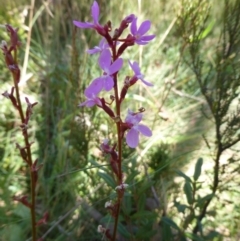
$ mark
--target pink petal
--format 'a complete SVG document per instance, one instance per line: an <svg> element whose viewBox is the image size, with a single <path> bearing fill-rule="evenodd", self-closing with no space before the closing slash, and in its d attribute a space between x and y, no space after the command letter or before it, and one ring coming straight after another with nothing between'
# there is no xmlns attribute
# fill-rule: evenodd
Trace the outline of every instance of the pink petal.
<svg viewBox="0 0 240 241"><path fill-rule="evenodd" d="M147 81L142 78L138 78L146 85L149 86L153 86L153 84Z"/></svg>
<svg viewBox="0 0 240 241"><path fill-rule="evenodd" d="M115 73L120 70L123 64L123 60L120 58L116 60L115 60L111 66L109 68L109 73L107 74L111 75Z"/></svg>
<svg viewBox="0 0 240 241"><path fill-rule="evenodd" d="M87 100L85 106L88 107L92 107L96 105L96 101L94 100Z"/></svg>
<svg viewBox="0 0 240 241"><path fill-rule="evenodd" d="M87 53L92 54L93 54L101 52L101 49L97 46L92 49L87 50Z"/></svg>
<svg viewBox="0 0 240 241"><path fill-rule="evenodd" d="M139 123L138 128L139 132L145 136L149 137L152 136L152 132L147 126L140 124Z"/></svg>
<svg viewBox="0 0 240 241"><path fill-rule="evenodd" d="M106 91L110 91L113 87L114 86L114 82L111 76L104 76L105 80L104 78L104 87Z"/></svg>
<svg viewBox="0 0 240 241"><path fill-rule="evenodd" d="M139 45L145 45L149 43L147 41L143 41L140 39L141 40L136 40L135 43Z"/></svg>
<svg viewBox="0 0 240 241"><path fill-rule="evenodd" d="M133 65L133 69L136 75L141 74L139 66L137 62L134 62Z"/></svg>
<svg viewBox="0 0 240 241"><path fill-rule="evenodd" d="M103 50L99 58L99 65L103 70L108 72L108 70L111 64L111 54L110 50L106 49L104 50Z"/></svg>
<svg viewBox="0 0 240 241"><path fill-rule="evenodd" d="M134 35L137 33L137 23L136 25L137 21L137 18L136 18L132 21L130 29L133 36Z"/></svg>
<svg viewBox="0 0 240 241"><path fill-rule="evenodd" d="M135 119L132 111L128 109L128 113L125 119L125 122L129 124L133 124L134 123L134 119Z"/></svg>
<svg viewBox="0 0 240 241"><path fill-rule="evenodd" d="M137 113L139 114L134 115L135 120L135 124L137 122L138 123L142 120L143 114L141 113Z"/></svg>
<svg viewBox="0 0 240 241"><path fill-rule="evenodd" d="M92 83L85 89L84 93L87 98L92 98L93 95L97 96L103 88L103 82L101 77L99 78L94 79Z"/></svg>
<svg viewBox="0 0 240 241"><path fill-rule="evenodd" d="M91 9L92 15L92 17L94 21L95 26L97 23L98 25L99 11L99 6L97 2L98 1L94 1L94 2Z"/></svg>
<svg viewBox="0 0 240 241"><path fill-rule="evenodd" d="M89 22L85 22L87 23L76 21L74 19L73 23L76 27L83 28L94 28L94 24Z"/></svg>
<svg viewBox="0 0 240 241"><path fill-rule="evenodd" d="M90 107L91 107L95 105L95 102L92 100L87 100L77 106L81 107L83 106Z"/></svg>
<svg viewBox="0 0 240 241"><path fill-rule="evenodd" d="M155 38L155 35L148 35L146 36L142 36L141 39L143 41L149 41Z"/></svg>
<svg viewBox="0 0 240 241"><path fill-rule="evenodd" d="M134 130L135 129L130 129L127 134L126 137L126 141L128 146L132 148L136 148L139 142L139 136L138 131Z"/></svg>
<svg viewBox="0 0 240 241"><path fill-rule="evenodd" d="M149 20L147 20L143 22L139 28L137 32L137 34L138 34L142 36L150 29L151 23Z"/></svg>

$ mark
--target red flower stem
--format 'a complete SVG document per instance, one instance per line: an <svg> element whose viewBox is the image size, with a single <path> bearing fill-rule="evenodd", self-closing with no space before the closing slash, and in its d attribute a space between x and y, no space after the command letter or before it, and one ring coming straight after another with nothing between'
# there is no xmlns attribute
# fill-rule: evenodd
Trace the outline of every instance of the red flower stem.
<svg viewBox="0 0 240 241"><path fill-rule="evenodd" d="M113 77L114 77L114 90L116 107L116 111L117 121L116 123L118 140L118 179L117 177L118 185L119 187L122 183L122 170L121 166L122 158L122 144L121 125L121 104L118 92L118 88L117 75L119 73L115 73ZM117 206L116 215L114 225L114 229L112 239L112 241L115 241L117 232L118 221L122 196L118 190L117 195L118 193ZM112 48L113 59L113 63L115 61L117 57L116 54L116 40Z"/></svg>
<svg viewBox="0 0 240 241"><path fill-rule="evenodd" d="M36 241L37 239L36 230L36 226L35 201L35 194L36 196L35 189L35 185L36 187L34 180L34 172L31 171L31 167L33 163L32 160L31 147L29 143L28 132L28 131L26 128L25 134L23 134L25 145L27 152L27 158L29 165L30 174L31 180L31 205L30 209L31 213L32 233L32 241ZM21 119L22 124L24 124L25 120L23 110L19 92L19 85L18 87L19 80L20 76L20 74L18 78L17 75L13 72L12 71L14 81L14 85L16 93L16 98L18 107L18 111ZM14 50L14 56L15 62L17 65L17 50Z"/></svg>

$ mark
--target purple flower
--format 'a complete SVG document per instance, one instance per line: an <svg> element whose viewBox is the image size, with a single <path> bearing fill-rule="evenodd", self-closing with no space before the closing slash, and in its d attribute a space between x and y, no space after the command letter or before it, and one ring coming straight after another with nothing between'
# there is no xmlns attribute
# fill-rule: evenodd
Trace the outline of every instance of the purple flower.
<svg viewBox="0 0 240 241"><path fill-rule="evenodd" d="M88 91L88 89L86 89L84 93L87 98L87 100L77 106L81 107L84 106L88 107L92 107L96 105L100 106L101 108L102 104L101 101L97 95Z"/></svg>
<svg viewBox="0 0 240 241"><path fill-rule="evenodd" d="M112 63L111 62L111 54L109 49L104 49L106 50L103 50L99 58L99 65L102 69L104 71L104 75L100 77L95 79L90 85L87 89L87 91L96 95L103 89L107 90L105 91L109 91L113 88L114 84L113 78L112 75L121 69L121 68L123 64L123 60L120 58L119 58Z"/></svg>
<svg viewBox="0 0 240 241"><path fill-rule="evenodd" d="M74 19L73 24L76 26L80 28L91 28L96 29L99 33L104 32L104 28L100 25L98 21L99 17L99 6L97 2L98 1L94 1L93 6L92 4L91 10L93 21L93 23L89 22L80 22L75 20Z"/></svg>
<svg viewBox="0 0 240 241"><path fill-rule="evenodd" d="M148 82L145 80L144 81L144 76L141 72L138 64L137 62L130 63L132 62L128 61L130 66L134 72L135 74L135 76L136 78L141 80L145 85L149 86L153 86L153 84Z"/></svg>
<svg viewBox="0 0 240 241"><path fill-rule="evenodd" d="M136 114L130 110L128 110L128 113L126 118L125 121L130 127L130 128L126 136L126 141L128 146L132 148L136 148L139 142L139 133L143 134L143 135L148 137L152 136L152 134L151 130L146 126L138 123L142 120L143 115L141 114L143 113L138 113Z"/></svg>
<svg viewBox="0 0 240 241"><path fill-rule="evenodd" d="M102 38L101 41L100 41L98 46L96 46L92 49L87 50L88 53L91 54L101 53L103 50L109 48L109 45L107 43L105 38Z"/></svg>
<svg viewBox="0 0 240 241"><path fill-rule="evenodd" d="M135 15L133 14L131 14L124 18L124 22L125 21L128 23L133 23L131 22L135 19Z"/></svg>
<svg viewBox="0 0 240 241"><path fill-rule="evenodd" d="M148 35L144 36L148 31L150 29L151 23L149 20L144 21L137 30L137 18L135 18L132 22L131 27L130 29L132 34L135 38L135 43L137 43L139 45L145 45L151 40L156 37L154 36L156 35Z"/></svg>

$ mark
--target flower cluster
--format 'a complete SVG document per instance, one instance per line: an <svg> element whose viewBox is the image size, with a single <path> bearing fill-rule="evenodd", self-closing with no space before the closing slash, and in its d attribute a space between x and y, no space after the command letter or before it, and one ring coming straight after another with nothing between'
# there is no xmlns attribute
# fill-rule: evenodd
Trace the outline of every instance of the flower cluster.
<svg viewBox="0 0 240 241"><path fill-rule="evenodd" d="M133 72L132 76L126 76L125 80L120 91L119 87L121 83L118 79L118 72L121 70L124 63L122 55L125 50L131 46L138 45L145 45L155 37L155 35L147 35L151 25L149 20L144 21L137 29L137 18L133 13L123 19L118 27L113 32L110 20L104 25L99 24L99 7L97 1L94 1L91 9L93 22L85 22L73 21L74 26L81 28L88 28L96 30L101 37L99 45L87 51L88 54L99 54L98 64L102 71L102 75L92 80L89 86L85 89L84 93L86 100L78 105L81 107L91 107L96 106L104 110L107 115L115 121L117 132L117 142L111 146L108 140L104 140L100 147L102 151L109 159L109 163L114 177L117 183L115 190L118 196L115 201L109 201L105 204L105 208L109 211L110 215L115 219L113 234L107 229L100 225L97 230L110 240L114 241L116 237L118 219L121 201L128 186L124 181L122 169L122 145L123 139L125 136L127 145L131 148L136 148L139 143L139 134L149 137L153 134L148 127L140 123L143 117L144 108L141 108L137 111L128 110L124 121L121 115L121 105L125 98L130 88L139 80L145 85L150 87L154 85L147 81L141 71L137 62L128 60L128 64ZM105 100L103 97L99 97L102 91L109 92L113 90L113 92L110 96L110 101ZM130 32L125 38L121 38L122 33L126 30L130 24ZM115 101L115 111L111 106Z"/></svg>
<svg viewBox="0 0 240 241"><path fill-rule="evenodd" d="M102 36L99 45L87 51L90 54L99 54L98 64L103 72L102 76L95 78L87 88L85 89L84 94L86 98L84 102L79 104L80 107L84 106L89 107L97 106L105 111L111 118L115 118L116 116L104 98L100 98L99 95L101 91L106 91L108 92L117 87L117 74L123 65L123 59L120 57L126 48L135 44L141 45L145 45L155 37L155 35L146 35L151 25L151 21L147 20L142 23L138 29L137 26L137 17L133 14L130 15L123 19L119 27L114 32L112 37L111 34L111 21L104 25L99 24L99 7L97 1L94 1L91 10L93 22L85 22L73 21L73 24L77 27L95 29L98 34ZM139 133L149 137L153 134L147 126L145 126L138 123L142 120L143 114L141 113L135 113L129 110L124 123L120 117L122 136L124 136L124 132L127 132L126 139L127 145L132 148L138 147L139 139ZM146 86L152 86L152 84L144 79L144 76L141 71L137 62L127 61L134 73L132 77L127 77L121 91L120 98L117 96L114 97L117 103L118 98L120 105L125 97L129 88L137 82L137 80L141 80ZM121 39L120 37L123 32L129 25L131 23L130 30L131 34L128 34L125 39ZM116 47L120 45L118 49Z"/></svg>

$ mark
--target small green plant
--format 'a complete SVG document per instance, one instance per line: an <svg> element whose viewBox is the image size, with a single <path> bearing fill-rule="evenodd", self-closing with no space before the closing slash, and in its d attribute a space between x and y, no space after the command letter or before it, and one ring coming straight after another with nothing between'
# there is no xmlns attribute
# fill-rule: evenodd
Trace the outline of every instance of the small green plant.
<svg viewBox="0 0 240 241"><path fill-rule="evenodd" d="M186 212L182 226L184 230L188 230L185 234L193 240L212 240L220 235L216 230L212 230L206 226L210 222L204 221L210 216L217 217L218 210L212 206L218 202L222 203L226 202L221 198L228 189L227 182L233 179L226 176L226 165L236 173L240 172L235 167L237 158L236 153L225 159L226 164L220 163L226 151L234 151L234 147L240 140L239 130L240 126L240 120L239 113L240 103L238 98L239 94L240 81L239 72L239 59L240 35L238 30L240 27L240 5L239 1L223 1L223 6L221 13L223 17L221 23L221 31L214 47L209 49L212 55L211 59L207 58L204 47L205 38L213 29L213 22L208 21L211 13L211 5L209 1L202 1L196 0L194 1L182 0L182 6L189 6L181 8L178 20L178 30L182 37L184 49L184 60L194 73L202 95L204 96L206 101L203 105L203 113L214 125L214 132L210 134L206 133L203 134L203 140L208 148L212 158L213 166L211 174L211 182L206 191L203 187L204 183L197 181L201 173L202 159L198 159L195 168L195 173L192 179L182 173L178 173L185 179L184 192L187 198L187 205L177 202L174 203L180 212ZM203 195L200 193L207 193Z"/></svg>

